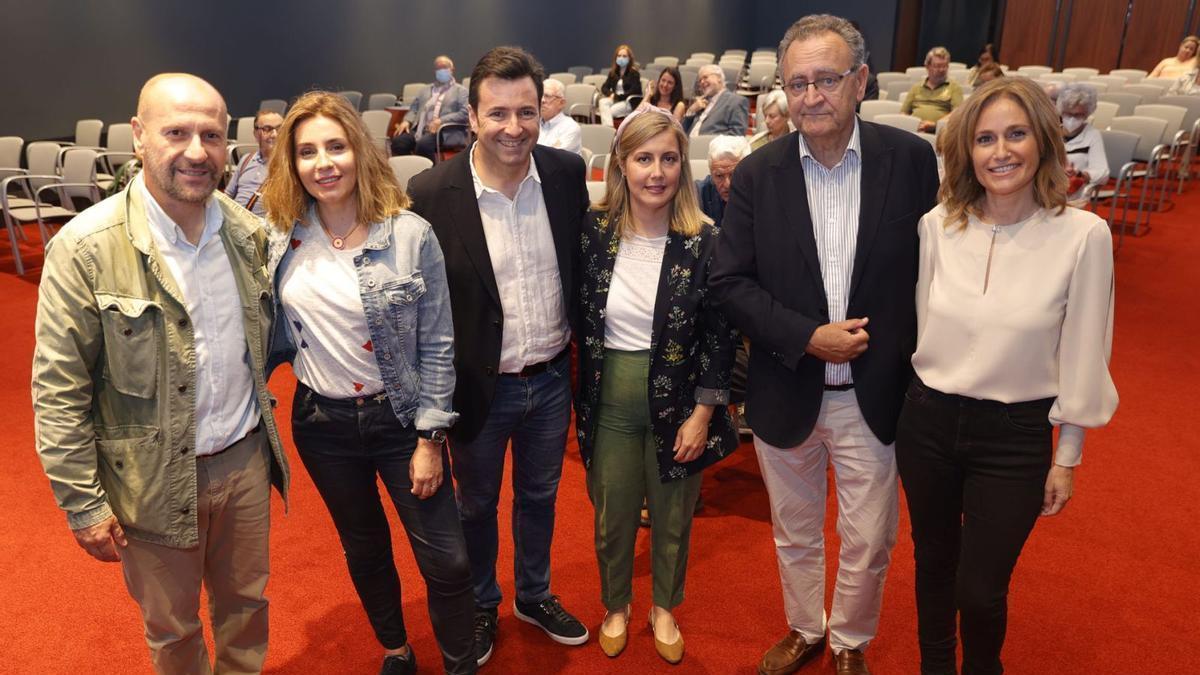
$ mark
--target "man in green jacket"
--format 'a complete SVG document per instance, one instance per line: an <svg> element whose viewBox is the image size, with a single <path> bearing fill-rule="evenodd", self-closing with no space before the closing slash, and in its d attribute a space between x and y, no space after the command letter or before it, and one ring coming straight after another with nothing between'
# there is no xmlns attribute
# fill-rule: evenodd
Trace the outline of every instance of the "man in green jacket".
<svg viewBox="0 0 1200 675"><path fill-rule="evenodd" d="M215 670L224 673L260 672L266 652L269 497L272 482L286 496L288 470L274 420L264 372L273 307L271 284L265 273L266 235L259 220L215 190L224 167L228 116L222 96L207 82L187 74L162 74L144 85L132 125L143 170L123 191L84 212L67 224L48 246L39 292L32 388L38 452L58 502L78 543L98 561L121 561L128 590L140 606L154 667L160 673L208 673L212 671L198 614L201 583L208 587L216 652Z"/></svg>

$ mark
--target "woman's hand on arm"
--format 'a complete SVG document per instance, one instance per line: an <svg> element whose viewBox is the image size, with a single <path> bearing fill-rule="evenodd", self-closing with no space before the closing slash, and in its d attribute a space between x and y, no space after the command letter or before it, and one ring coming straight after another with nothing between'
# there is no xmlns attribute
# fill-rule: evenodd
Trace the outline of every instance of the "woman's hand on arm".
<svg viewBox="0 0 1200 675"><path fill-rule="evenodd" d="M708 425L714 410L713 405L697 404L689 417L681 426L677 433L674 445L674 461L681 463L686 463L697 459L703 452L707 442Z"/></svg>

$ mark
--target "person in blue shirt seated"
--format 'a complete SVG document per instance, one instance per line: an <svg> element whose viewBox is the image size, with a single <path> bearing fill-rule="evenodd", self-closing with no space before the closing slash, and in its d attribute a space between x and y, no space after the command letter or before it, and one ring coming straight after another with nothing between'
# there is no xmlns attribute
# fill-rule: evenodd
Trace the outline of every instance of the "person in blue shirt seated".
<svg viewBox="0 0 1200 675"><path fill-rule="evenodd" d="M711 140L708 151L709 175L696 183L701 209L711 219L716 227L720 227L726 204L729 198L732 175L737 165L749 152L749 143L744 136L719 136Z"/></svg>

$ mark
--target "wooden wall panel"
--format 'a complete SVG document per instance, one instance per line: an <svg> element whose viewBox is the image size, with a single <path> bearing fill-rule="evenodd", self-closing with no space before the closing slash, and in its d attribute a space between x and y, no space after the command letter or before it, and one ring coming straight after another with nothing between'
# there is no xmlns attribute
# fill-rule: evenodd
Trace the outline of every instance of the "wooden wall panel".
<svg viewBox="0 0 1200 675"><path fill-rule="evenodd" d="M1150 70L1163 58L1175 55L1191 18L1188 14L1190 0L1137 0L1132 3L1132 11L1120 60L1120 67Z"/></svg>
<svg viewBox="0 0 1200 675"><path fill-rule="evenodd" d="M1055 29L1055 17L1061 0L1007 0L999 48L998 60L1014 68L1025 65L1047 65L1051 63L1052 54L1050 48L1052 33Z"/></svg>
<svg viewBox="0 0 1200 675"><path fill-rule="evenodd" d="M1070 4L1070 11L1063 13L1066 32L1065 46L1060 49L1057 45L1054 63L1057 69L1080 66L1097 68L1106 73L1117 67L1120 44L1125 30L1125 23L1129 0L1074 0ZM1136 0L1135 5L1141 5L1148 0ZM1186 4L1187 0L1171 0ZM1060 53L1063 59L1059 63Z"/></svg>

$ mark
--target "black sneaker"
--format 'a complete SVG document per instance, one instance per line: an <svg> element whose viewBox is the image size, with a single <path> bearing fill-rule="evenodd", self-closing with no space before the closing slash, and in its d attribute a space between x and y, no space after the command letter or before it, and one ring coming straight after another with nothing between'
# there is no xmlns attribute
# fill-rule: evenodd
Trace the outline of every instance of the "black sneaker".
<svg viewBox="0 0 1200 675"><path fill-rule="evenodd" d="M410 647L409 651L407 655L391 655L385 656L380 673L380 675L415 675L417 672L417 664L415 653Z"/></svg>
<svg viewBox="0 0 1200 675"><path fill-rule="evenodd" d="M580 645L585 643L589 636L588 631L580 621L563 609L557 596L552 596L539 603L524 603L514 600L514 613L517 618L540 627L556 642L567 645Z"/></svg>
<svg viewBox="0 0 1200 675"><path fill-rule="evenodd" d="M493 608L488 609L476 608L474 619L474 654L478 666L483 666L490 658L493 652L495 636L497 631L497 610Z"/></svg>

